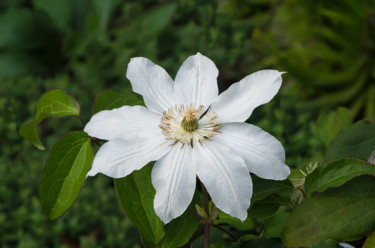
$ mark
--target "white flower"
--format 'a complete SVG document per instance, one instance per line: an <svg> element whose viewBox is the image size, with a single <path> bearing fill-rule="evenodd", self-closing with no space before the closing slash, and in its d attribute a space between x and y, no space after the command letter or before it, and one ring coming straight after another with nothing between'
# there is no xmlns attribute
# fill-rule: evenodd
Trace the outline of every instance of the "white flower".
<svg viewBox="0 0 375 248"><path fill-rule="evenodd" d="M185 211L192 199L195 189L197 176L205 186L215 205L224 212L242 220L246 219L252 193L252 183L249 171L265 179L284 180L291 172L285 164L285 152L280 142L258 127L245 123L255 108L270 101L279 90L282 80L280 72L273 70L264 70L249 75L219 95L217 83L218 71L215 64L208 58L198 53L186 60L180 68L174 81L164 69L145 58L140 57L131 59L126 74L132 85L133 91L142 95L147 107L139 106L126 106L108 111L102 111L94 115L84 129L90 136L109 141L98 150L88 176L95 176L98 172L114 178L124 177L141 168L151 161L156 161L152 171L152 183L156 191L153 207L164 224L179 216Z"/></svg>

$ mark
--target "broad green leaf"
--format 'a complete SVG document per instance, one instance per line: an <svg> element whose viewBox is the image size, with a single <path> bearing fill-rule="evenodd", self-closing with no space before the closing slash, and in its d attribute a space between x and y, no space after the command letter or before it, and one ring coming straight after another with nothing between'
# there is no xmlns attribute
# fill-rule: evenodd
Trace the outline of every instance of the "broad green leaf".
<svg viewBox="0 0 375 248"><path fill-rule="evenodd" d="M256 220L253 218L249 217L244 221L243 222L238 219L227 214L223 212L220 212L219 214L219 218L214 222L216 225L221 224L228 224L233 227L239 230L252 230L256 228Z"/></svg>
<svg viewBox="0 0 375 248"><path fill-rule="evenodd" d="M374 248L375 246L375 231L371 233L367 238L362 248Z"/></svg>
<svg viewBox="0 0 375 248"><path fill-rule="evenodd" d="M187 243L199 224L199 220L197 217L187 210L183 215L173 220L165 226L165 236L160 246L162 248L170 248L179 247Z"/></svg>
<svg viewBox="0 0 375 248"><path fill-rule="evenodd" d="M321 113L317 121L316 128L316 132L318 136L323 142L327 146L339 132L348 128L352 122L351 112L347 109L340 106L335 112L331 111Z"/></svg>
<svg viewBox="0 0 375 248"><path fill-rule="evenodd" d="M359 239L367 235L375 229L375 182L373 177L367 175L355 178L337 188L331 188L321 193L317 192L310 197L306 199L292 211L284 226L282 233L283 245L288 246L296 247L303 246L310 246L322 240L331 239L339 241L350 241Z"/></svg>
<svg viewBox="0 0 375 248"><path fill-rule="evenodd" d="M143 105L143 102L141 96L135 94L129 93L124 93L122 94L109 90L101 93L97 96L93 107L93 114L103 110L109 110L127 105L133 106L134 105Z"/></svg>
<svg viewBox="0 0 375 248"><path fill-rule="evenodd" d="M354 159L344 159L329 163L320 166L307 176L305 183L305 191L307 195L311 195L313 192L317 191L321 192L327 189L327 188L340 186L354 177L366 174L375 174L375 166L365 161Z"/></svg>
<svg viewBox="0 0 375 248"><path fill-rule="evenodd" d="M36 108L36 113L35 117L33 121L21 127L19 131L20 135L24 138L29 141L39 149L44 150L45 148L41 142L38 134L37 125L43 120L49 117L58 118L66 117L71 116L80 116L80 107L78 102L71 96L66 93L60 89L54 89L42 95L42 97L38 100Z"/></svg>
<svg viewBox="0 0 375 248"><path fill-rule="evenodd" d="M286 180L280 181L263 179L256 176L252 176L253 184L253 191L252 202L253 202L264 199L268 196L272 194L278 194L282 196L288 197L292 194L293 190L293 187L290 181Z"/></svg>
<svg viewBox="0 0 375 248"><path fill-rule="evenodd" d="M39 192L42 206L45 214L52 220L61 216L75 201L85 180L87 173L91 167L94 156L90 142L90 138L85 132L71 132L56 142L52 148L47 158L40 184Z"/></svg>
<svg viewBox="0 0 375 248"><path fill-rule="evenodd" d="M155 246L158 245L164 235L163 224L155 212L153 206L153 202L155 194L155 190L151 182L151 172L153 164L149 164L140 170L135 171L126 177L114 180L116 191L122 207L126 215L133 224L137 227L144 239L150 242Z"/></svg>
<svg viewBox="0 0 375 248"><path fill-rule="evenodd" d="M272 194L267 197L267 198L253 202L252 198L252 203L248 211L248 217L253 218L265 218L271 216L275 213L276 213L280 206L290 205L290 196L286 197L281 196L277 194Z"/></svg>
<svg viewBox="0 0 375 248"><path fill-rule="evenodd" d="M264 236L267 238L271 238L280 237L281 233L281 231L290 213L284 212L279 212L274 215L266 220L264 224Z"/></svg>
<svg viewBox="0 0 375 248"><path fill-rule="evenodd" d="M366 121L359 121L346 130L340 134L331 142L329 146L326 154L324 160L328 162L337 160L345 158L355 158L365 160L367 160L370 155L375 149L375 125L372 124Z"/></svg>

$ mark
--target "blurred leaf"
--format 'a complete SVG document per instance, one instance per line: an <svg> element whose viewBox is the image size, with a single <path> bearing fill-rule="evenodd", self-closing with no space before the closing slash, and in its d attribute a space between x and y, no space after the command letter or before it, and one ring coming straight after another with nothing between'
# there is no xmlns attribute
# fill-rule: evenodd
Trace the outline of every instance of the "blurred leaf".
<svg viewBox="0 0 375 248"><path fill-rule="evenodd" d="M283 245L280 239L276 238L269 239L263 238L256 238L242 243L238 246L241 248L258 247L277 248L282 248L283 246Z"/></svg>
<svg viewBox="0 0 375 248"><path fill-rule="evenodd" d="M61 69L62 60L60 42L60 34L52 24L48 16L43 11L30 11L23 8L5 12L4 14L0 15L0 79L23 74L51 74Z"/></svg>
<svg viewBox="0 0 375 248"><path fill-rule="evenodd" d="M277 237L279 238L281 234L281 231L290 213L284 212L279 212L277 213L265 221L264 226L264 236L267 238L273 238Z"/></svg>
<svg viewBox="0 0 375 248"><path fill-rule="evenodd" d="M165 235L163 240L160 246L162 248L170 248L179 247L187 243L199 224L199 219L190 212L187 209L183 215L173 220L165 226ZM190 205L194 205L194 203Z"/></svg>
<svg viewBox="0 0 375 248"><path fill-rule="evenodd" d="M33 121L21 127L19 131L20 135L24 138L29 141L39 149L44 150L45 148L40 141L37 129L37 125L43 120L49 117L58 118L72 116L80 116L80 107L78 102L71 96L66 93L60 89L55 89L46 93L41 96L37 103L36 109L36 113L35 117Z"/></svg>
<svg viewBox="0 0 375 248"><path fill-rule="evenodd" d="M344 159L322 165L315 169L311 174L306 177L305 186L305 191L308 196L316 191L321 192L327 189L327 188L340 186L354 177L366 174L375 174L375 166L365 161L354 159Z"/></svg>
<svg viewBox="0 0 375 248"><path fill-rule="evenodd" d="M61 1L39 0L34 0L33 3L36 8L40 9L45 11L49 16L57 25L59 27L62 29L67 29L69 24L69 20L71 15L70 7L71 8L69 1Z"/></svg>
<svg viewBox="0 0 375 248"><path fill-rule="evenodd" d="M45 214L52 220L53 220L61 216L75 201L85 180L87 173L91 167L94 156L90 142L90 138L85 132L71 132L56 142L52 148L47 158L40 184L39 190L41 203Z"/></svg>
<svg viewBox="0 0 375 248"><path fill-rule="evenodd" d="M329 111L321 113L317 121L316 127L316 131L318 136L323 142L327 146L340 131L348 128L352 124L351 114L349 110L340 106L335 112Z"/></svg>
<svg viewBox="0 0 375 248"><path fill-rule="evenodd" d="M242 221L237 218L231 216L223 212L220 212L219 215L219 219L215 220L214 224L218 225L219 224L228 224L233 227L239 230L252 230L256 228L256 220L252 218L248 217L245 221Z"/></svg>
<svg viewBox="0 0 375 248"><path fill-rule="evenodd" d="M155 246L157 246L163 237L164 233L163 224L155 212L153 206L153 201L155 194L155 190L152 185L151 180L151 172L153 164L149 164L140 170L135 171L126 177L118 179L114 179L117 196L126 215L133 224L137 227L143 238L150 242Z"/></svg>
<svg viewBox="0 0 375 248"><path fill-rule="evenodd" d="M371 124L366 121L359 121L343 132L336 137L330 144L325 155L324 160L328 162L333 161L340 159L347 158L355 158L365 160L367 160L370 155L375 149L375 125Z"/></svg>
<svg viewBox="0 0 375 248"><path fill-rule="evenodd" d="M338 242L333 240L325 240L320 242L319 242L313 245L311 248L341 248L343 247L339 246Z"/></svg>
<svg viewBox="0 0 375 248"><path fill-rule="evenodd" d="M293 187L289 180L278 181L276 180L271 180L263 179L259 177L252 175L253 185L253 191L252 202L253 202L264 199L270 195L273 194L278 194L285 197L289 197L291 195L293 191Z"/></svg>
<svg viewBox="0 0 375 248"><path fill-rule="evenodd" d="M371 248L375 247L375 231L371 233L367 238L362 247L363 248Z"/></svg>
<svg viewBox="0 0 375 248"><path fill-rule="evenodd" d="M331 188L321 193L314 193L311 197L306 199L292 211L284 226L282 233L283 244L286 246L310 246L320 241L328 239L332 239L340 241L346 241L357 240L373 231L375 227L375 210L373 207L375 203L375 182L371 176L362 176L353 179L340 187L336 188Z"/></svg>
<svg viewBox="0 0 375 248"><path fill-rule="evenodd" d="M93 106L93 114L94 114L103 110L109 110L127 105L133 106L136 105L144 105L141 96L131 93L119 93L109 90L107 90L97 95L95 102Z"/></svg>
<svg viewBox="0 0 375 248"><path fill-rule="evenodd" d="M254 204L253 201L248 211L248 217L253 218L265 218L271 216L275 213L276 213L279 208L284 205L288 206L290 203L290 198L288 197L283 197L277 194L271 194L264 199L256 201Z"/></svg>

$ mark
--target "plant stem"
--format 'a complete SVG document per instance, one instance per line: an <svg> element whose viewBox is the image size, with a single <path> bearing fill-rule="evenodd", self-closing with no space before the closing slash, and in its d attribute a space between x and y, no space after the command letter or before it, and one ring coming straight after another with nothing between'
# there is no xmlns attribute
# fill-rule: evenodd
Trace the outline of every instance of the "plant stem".
<svg viewBox="0 0 375 248"><path fill-rule="evenodd" d="M95 138L91 138L92 143L93 142L100 147L102 146Z"/></svg>
<svg viewBox="0 0 375 248"><path fill-rule="evenodd" d="M223 228L217 225L213 224L212 226L218 229L227 234L233 239L236 241L238 241L236 237L232 234Z"/></svg>
<svg viewBox="0 0 375 248"><path fill-rule="evenodd" d="M81 121L84 126L87 124L85 122L80 115L78 117L80 121Z"/></svg>
<svg viewBox="0 0 375 248"><path fill-rule="evenodd" d="M188 210L200 220L204 219L195 211L189 206L188 205Z"/></svg>
<svg viewBox="0 0 375 248"><path fill-rule="evenodd" d="M204 246L205 248L209 248L209 229L210 225L207 221L204 225L205 225L204 230L204 236L205 234L204 242Z"/></svg>

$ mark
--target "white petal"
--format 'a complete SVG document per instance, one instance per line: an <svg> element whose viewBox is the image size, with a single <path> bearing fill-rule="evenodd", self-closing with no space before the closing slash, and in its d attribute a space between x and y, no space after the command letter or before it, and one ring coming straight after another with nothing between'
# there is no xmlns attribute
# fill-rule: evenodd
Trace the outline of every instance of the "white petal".
<svg viewBox="0 0 375 248"><path fill-rule="evenodd" d="M161 133L161 130L158 126L162 116L153 112L142 106L124 106L120 108L111 110L105 110L93 115L90 121L85 125L84 131L90 135L88 136L99 138L99 139L110 140L116 138L128 139L139 138L144 138L151 137L156 134Z"/></svg>
<svg viewBox="0 0 375 248"><path fill-rule="evenodd" d="M197 175L203 183L207 189L214 203L220 210L244 221L247 216L247 210L250 204L250 200L252 193L252 183L250 175L246 166L242 158L234 153L228 148L214 141L205 141L202 146L197 144L194 148L199 154L200 162Z"/></svg>
<svg viewBox="0 0 375 248"><path fill-rule="evenodd" d="M281 143L271 135L258 127L245 123L225 123L227 124L222 124L221 133L213 137L216 141L230 148L234 152L243 158L250 172L254 173L260 177L267 179L280 180L285 180L290 173L290 169L285 163L285 152Z"/></svg>
<svg viewBox="0 0 375 248"><path fill-rule="evenodd" d="M183 99L180 103L187 105L194 103L198 106L201 105L208 107L218 95L218 89L217 82L218 70L213 62L208 58L199 53L195 55L191 56L187 59L186 59L176 75L174 88L175 92L179 97Z"/></svg>
<svg viewBox="0 0 375 248"><path fill-rule="evenodd" d="M171 148L169 143L161 135L148 140L141 140L133 141L118 139L110 140L101 147L95 156L91 170L86 174L89 176L95 176L98 172L114 178L120 178L128 175L135 170L139 170L149 162L157 160L166 154Z"/></svg>
<svg viewBox="0 0 375 248"><path fill-rule="evenodd" d="M132 58L128 65L126 76L131 82L133 91L142 95L144 99L146 106L151 110L155 112L161 113L167 110L172 106L175 105L174 99L173 88L173 81L165 70L161 67L155 64L151 61L145 58L138 57L136 58Z"/></svg>
<svg viewBox="0 0 375 248"><path fill-rule="evenodd" d="M154 201L154 208L156 213L165 224L171 220L181 215L186 209L192 200L194 194L196 181L196 164L192 160L192 148L189 146L184 146L182 149L180 145L174 145L171 151L155 163L152 172L152 181L153 185L156 190L156 193Z"/></svg>
<svg viewBox="0 0 375 248"><path fill-rule="evenodd" d="M249 75L244 78L239 82L232 85L225 91L219 95L217 99L211 104L211 110L217 113L220 122L242 122L247 120L255 108L270 101L277 93L281 85L282 80L281 73L275 70L262 70Z"/></svg>

